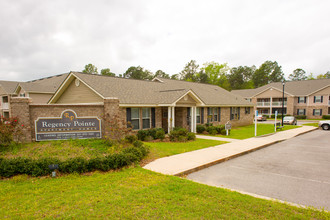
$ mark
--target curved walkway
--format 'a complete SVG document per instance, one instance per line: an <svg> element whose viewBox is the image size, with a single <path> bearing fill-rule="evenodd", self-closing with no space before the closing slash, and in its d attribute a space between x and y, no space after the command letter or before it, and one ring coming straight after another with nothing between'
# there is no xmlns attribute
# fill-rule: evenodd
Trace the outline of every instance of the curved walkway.
<svg viewBox="0 0 330 220"><path fill-rule="evenodd" d="M318 129L318 128L310 126L302 126L302 127L294 129L279 132L272 135L260 137L255 137L243 140L235 140L229 143L207 148L202 149L171 156L158 159L144 166L144 168L150 170L164 174L180 176L181 175L185 175L225 161L233 158L259 149L284 140L297 136L304 133L312 131ZM217 138L219 141L218 137L204 136L200 137L199 135L196 137L201 138L212 139ZM222 140L229 141L227 138L221 138Z"/></svg>

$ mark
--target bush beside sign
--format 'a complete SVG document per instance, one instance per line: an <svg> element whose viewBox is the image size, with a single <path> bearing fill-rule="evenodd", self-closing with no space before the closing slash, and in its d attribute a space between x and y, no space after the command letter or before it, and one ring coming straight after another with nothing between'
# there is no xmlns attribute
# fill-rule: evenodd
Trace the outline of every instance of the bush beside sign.
<svg viewBox="0 0 330 220"><path fill-rule="evenodd" d="M61 117L56 118L52 117L45 117L39 118L35 121L35 125L36 141L52 140L73 139L101 138L101 120L97 117L77 117L77 114L72 110L66 110L62 112Z"/></svg>

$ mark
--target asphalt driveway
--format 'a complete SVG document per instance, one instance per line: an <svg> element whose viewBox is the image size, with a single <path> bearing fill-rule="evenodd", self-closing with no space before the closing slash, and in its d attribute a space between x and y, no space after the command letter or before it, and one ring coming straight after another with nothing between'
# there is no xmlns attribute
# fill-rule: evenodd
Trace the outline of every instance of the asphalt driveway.
<svg viewBox="0 0 330 220"><path fill-rule="evenodd" d="M259 195L308 206L323 208L330 211L330 131L317 130L312 132L296 137L254 152L228 161L188 175L187 178L192 180L210 185L233 189Z"/></svg>

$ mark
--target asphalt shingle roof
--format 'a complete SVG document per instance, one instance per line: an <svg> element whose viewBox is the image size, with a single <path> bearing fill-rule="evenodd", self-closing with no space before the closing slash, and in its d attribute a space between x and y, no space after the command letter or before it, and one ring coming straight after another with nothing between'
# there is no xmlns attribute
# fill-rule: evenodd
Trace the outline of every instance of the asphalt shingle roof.
<svg viewBox="0 0 330 220"><path fill-rule="evenodd" d="M241 97L217 86L213 85L166 79L160 78L162 82L156 81L139 80L122 78L97 75L88 74L77 72L71 72L74 74L92 88L104 97L106 98L111 97L118 97L121 104L172 104L189 91L191 90L200 99L207 105L239 106L251 106L251 103L248 102Z"/></svg>
<svg viewBox="0 0 330 220"><path fill-rule="evenodd" d="M6 81L0 80L0 95L11 94L13 94L15 90L17 85L20 82L14 81Z"/></svg>
<svg viewBox="0 0 330 220"><path fill-rule="evenodd" d="M313 80L293 81L289 81L285 83L285 92L286 92L294 96L306 96L310 94L328 86L330 86L330 79L316 79L318 80ZM282 91L283 87L282 83L281 82L277 82L275 83L271 83L255 89L236 90L232 90L232 93L239 95L243 97L250 98L263 91L269 88L275 88L281 91Z"/></svg>

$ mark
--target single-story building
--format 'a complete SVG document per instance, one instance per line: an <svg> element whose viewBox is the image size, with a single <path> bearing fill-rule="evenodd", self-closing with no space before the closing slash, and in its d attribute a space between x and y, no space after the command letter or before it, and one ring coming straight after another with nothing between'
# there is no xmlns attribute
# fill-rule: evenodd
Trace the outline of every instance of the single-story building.
<svg viewBox="0 0 330 220"><path fill-rule="evenodd" d="M80 137L83 131L86 138L89 134L100 136L106 135L107 120L115 118L120 121L122 126L130 126L135 130L154 128L162 128L168 133L175 127L184 127L195 133L197 124L213 123L214 125L230 123L234 126L247 125L253 123L253 112L254 104L245 100L240 96L214 85L159 78L151 80L139 80L74 72L69 72L46 104L33 101L33 88L29 87L22 83L15 89L18 94L29 92L29 98L23 95L11 99L11 111L13 116L18 116L21 122L25 124L25 135L27 141L42 139L47 136L56 139L60 139L64 136L71 138ZM91 124L95 127L68 127L73 119L77 125L81 123ZM38 81L39 90L44 87ZM52 132L59 132L62 134L52 134Z"/></svg>

